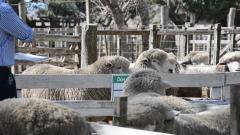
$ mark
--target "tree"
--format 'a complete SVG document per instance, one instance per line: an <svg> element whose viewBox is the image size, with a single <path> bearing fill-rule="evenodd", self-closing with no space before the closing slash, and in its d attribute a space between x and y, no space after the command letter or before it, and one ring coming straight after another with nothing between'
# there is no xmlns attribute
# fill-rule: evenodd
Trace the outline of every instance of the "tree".
<svg viewBox="0 0 240 135"><path fill-rule="evenodd" d="M205 20L210 21L213 23L221 23L224 25L226 25L226 18L230 8L232 7L236 7L239 0L183 0L183 6L186 10L191 12L195 14L196 16L196 22L198 22L200 20Z"/></svg>

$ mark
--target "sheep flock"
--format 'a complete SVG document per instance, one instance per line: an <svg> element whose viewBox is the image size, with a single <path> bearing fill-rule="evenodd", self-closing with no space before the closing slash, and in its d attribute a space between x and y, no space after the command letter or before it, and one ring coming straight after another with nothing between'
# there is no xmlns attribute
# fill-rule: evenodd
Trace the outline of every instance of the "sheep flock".
<svg viewBox="0 0 240 135"><path fill-rule="evenodd" d="M169 133L179 135L230 135L230 105L216 106L211 106L207 104L194 103L181 97L182 93L184 92L191 96L203 91L200 87L197 91L181 91L181 88L172 88L169 83L164 81L163 74L171 74L206 73L217 73L219 69L207 69L200 67L203 65L208 65L209 59L208 54L204 52L190 52L180 63L173 53L168 53L159 49L152 49L142 52L133 64L127 59L121 56L105 56L100 58L95 62L82 69L74 70L68 69L47 64L38 64L26 69L22 74L41 75L68 74L130 74L123 86L124 95L128 97L127 112L127 127L151 131ZM0 135L90 135L92 132L98 133L96 124L88 123L86 119L73 110L54 103L50 100L110 100L111 96L111 90L102 88L94 89L73 88L49 89L22 89L22 98L12 99L7 99L0 102ZM240 52L229 52L220 58L219 65L227 65L230 72L235 72L240 70ZM187 65L195 65L189 69ZM169 89L173 89L169 94Z"/></svg>

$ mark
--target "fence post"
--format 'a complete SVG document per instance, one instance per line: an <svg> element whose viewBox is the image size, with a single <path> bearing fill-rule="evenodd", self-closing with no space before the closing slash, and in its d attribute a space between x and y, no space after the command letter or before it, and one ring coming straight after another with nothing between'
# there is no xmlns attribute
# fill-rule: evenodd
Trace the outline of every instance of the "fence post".
<svg viewBox="0 0 240 135"><path fill-rule="evenodd" d="M81 31L81 68L82 68L90 64L91 64L97 60L97 25L95 24L84 24L80 27L82 28Z"/></svg>
<svg viewBox="0 0 240 135"><path fill-rule="evenodd" d="M240 84L235 85L231 86L231 99L230 110L231 114L230 112L230 116L231 126L230 124L231 130L231 135L239 135L240 133L240 97L239 99L240 95Z"/></svg>
<svg viewBox="0 0 240 135"><path fill-rule="evenodd" d="M149 40L149 49L151 49L156 48L157 44L157 25L150 25L150 29Z"/></svg>
<svg viewBox="0 0 240 135"><path fill-rule="evenodd" d="M211 64L212 58L212 42L213 36L211 33L208 37L208 41L207 50L209 54L209 59L208 63ZM211 25L210 30L212 30L212 26Z"/></svg>
<svg viewBox="0 0 240 135"><path fill-rule="evenodd" d="M232 27L234 30L236 28L235 25L236 9L237 8L230 8L229 14L228 15L228 19L227 24L228 22L228 27ZM229 33L228 38L228 40L232 41L231 42L229 50L230 48L230 52L231 50L232 52L235 47L235 34L230 35Z"/></svg>
<svg viewBox="0 0 240 135"><path fill-rule="evenodd" d="M117 126L121 126L123 127L128 125L126 125L127 123L127 102L128 98L126 97L115 97L114 100L115 106L114 110L113 125Z"/></svg>
<svg viewBox="0 0 240 135"><path fill-rule="evenodd" d="M230 10L228 16L228 27L235 26L235 20L236 12L236 8L230 8Z"/></svg>
<svg viewBox="0 0 240 135"><path fill-rule="evenodd" d="M210 63L216 65L219 61L220 52L221 38L221 24L219 23L215 25L214 34L214 45L212 53L213 53L213 56L212 63Z"/></svg>
<svg viewBox="0 0 240 135"><path fill-rule="evenodd" d="M81 64L81 60L79 58L81 52L76 53L78 54L74 54L74 62L77 62L79 64L76 66L74 66L74 69L78 69L80 66L79 65ZM79 39L81 39L81 26L75 26L74 30L74 34L75 36L79 36ZM81 50L79 47L81 43L78 43L78 47L76 46L77 47L73 49L75 49L78 48L76 49Z"/></svg>
<svg viewBox="0 0 240 135"><path fill-rule="evenodd" d="M169 7L165 6L161 6L161 18L160 22L161 20L160 24L162 25L163 29L165 29L165 26L168 24L169 20Z"/></svg>
<svg viewBox="0 0 240 135"><path fill-rule="evenodd" d="M26 22L26 11L25 4L24 0L21 0L18 4L19 17L25 22Z"/></svg>
<svg viewBox="0 0 240 135"><path fill-rule="evenodd" d="M149 34L142 34L142 46L140 50L140 53L144 51L149 49L149 36L150 38Z"/></svg>
<svg viewBox="0 0 240 135"><path fill-rule="evenodd" d="M231 40L230 51L234 51L236 48L236 42L235 37L236 39L236 34L232 34L230 40ZM233 26L232 29L235 30L236 30L236 26Z"/></svg>

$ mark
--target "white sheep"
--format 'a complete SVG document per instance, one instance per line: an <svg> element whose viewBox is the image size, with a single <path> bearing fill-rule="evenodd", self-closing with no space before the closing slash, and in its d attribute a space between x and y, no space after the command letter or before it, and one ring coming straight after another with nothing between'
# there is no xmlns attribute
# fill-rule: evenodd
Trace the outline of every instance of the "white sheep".
<svg viewBox="0 0 240 135"><path fill-rule="evenodd" d="M106 56L99 58L97 61L90 65L82 69L76 70L76 71L59 67L47 64L45 64L35 65L25 70L22 74L44 75L57 74L109 74L128 73L129 71L129 66L130 62L126 58L119 56ZM98 100L106 100L110 99L111 95L111 90L102 88L100 89L93 89L65 88L53 88L49 89L45 88L47 89L26 89L22 90L22 95L23 97L32 98L42 98L54 100L89 100L93 99Z"/></svg>
<svg viewBox="0 0 240 135"><path fill-rule="evenodd" d="M229 71L234 72L239 71L240 69L240 51L236 51L234 52L229 52L222 56L219 60L218 66L219 65L227 65L229 70Z"/></svg>
<svg viewBox="0 0 240 135"><path fill-rule="evenodd" d="M80 114L73 111L73 110L66 108L47 100L39 99L29 99L20 98L16 99L8 99L0 102L0 134L3 135L80 135L78 134L85 135L90 135L90 128L86 122L83 118L81 118Z"/></svg>
<svg viewBox="0 0 240 135"><path fill-rule="evenodd" d="M184 57L180 64L203 64L207 65L209 62L209 56L208 52L200 51L194 51L190 52L187 56Z"/></svg>
<svg viewBox="0 0 240 135"><path fill-rule="evenodd" d="M221 107L203 112L195 114L178 114L180 115L174 117L174 119L165 122L166 130L163 132L174 133L172 134L183 135L230 135L230 111L229 106L227 107Z"/></svg>
<svg viewBox="0 0 240 135"><path fill-rule="evenodd" d="M136 128L149 130L154 131L164 131L164 121L169 120L175 116L174 109L182 113L194 113L202 111L208 108L204 105L193 104L180 98L171 96L165 96L165 89L169 87L167 83L162 80L160 73L154 70L150 69L145 69L131 74L124 83L124 87L123 87L125 95L127 95L129 100L128 101L128 126Z"/></svg>
<svg viewBox="0 0 240 135"><path fill-rule="evenodd" d="M134 72L141 70L146 68L153 69L160 72L167 73L172 72L172 68L170 62L168 58L168 53L165 52L165 51L158 49L152 49L145 51L140 54L136 61L131 67L131 71Z"/></svg>

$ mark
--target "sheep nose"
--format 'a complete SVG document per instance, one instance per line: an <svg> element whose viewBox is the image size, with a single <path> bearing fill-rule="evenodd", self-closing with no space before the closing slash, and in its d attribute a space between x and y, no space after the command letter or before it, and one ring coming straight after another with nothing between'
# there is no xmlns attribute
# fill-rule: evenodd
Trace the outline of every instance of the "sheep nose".
<svg viewBox="0 0 240 135"><path fill-rule="evenodd" d="M169 69L169 73L173 73L173 69Z"/></svg>

